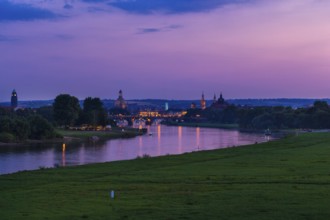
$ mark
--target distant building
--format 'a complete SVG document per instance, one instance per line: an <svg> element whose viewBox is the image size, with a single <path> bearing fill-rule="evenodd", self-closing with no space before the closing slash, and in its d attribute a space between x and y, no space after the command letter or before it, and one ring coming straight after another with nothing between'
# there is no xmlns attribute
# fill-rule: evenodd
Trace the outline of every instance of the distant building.
<svg viewBox="0 0 330 220"><path fill-rule="evenodd" d="M116 125L119 127L127 127L129 123L128 122L127 120L118 120L117 122L116 120Z"/></svg>
<svg viewBox="0 0 330 220"><path fill-rule="evenodd" d="M124 99L123 97L123 93L121 89L119 92L119 96L115 102L115 108L121 109L125 109L126 111L127 107L127 103Z"/></svg>
<svg viewBox="0 0 330 220"><path fill-rule="evenodd" d="M139 117L161 117L161 113L160 115L159 111L140 111L139 113Z"/></svg>
<svg viewBox="0 0 330 220"><path fill-rule="evenodd" d="M18 101L17 92L14 90L16 89L14 89L11 95L11 107L16 108L18 105Z"/></svg>
<svg viewBox="0 0 330 220"><path fill-rule="evenodd" d="M191 105L191 109L195 109L197 107L196 104L197 103L192 102Z"/></svg>
<svg viewBox="0 0 330 220"><path fill-rule="evenodd" d="M165 110L166 112L169 108L169 103L167 101L165 104Z"/></svg>
<svg viewBox="0 0 330 220"><path fill-rule="evenodd" d="M203 109L203 111L206 107L206 101L204 97L204 93L202 93L202 97L200 101L201 109Z"/></svg>
<svg viewBox="0 0 330 220"><path fill-rule="evenodd" d="M219 98L220 99L216 100L216 96L214 96L214 97L213 104L212 102L211 108L218 109L224 109L229 106L228 105L228 104L223 97L222 93L221 93Z"/></svg>
<svg viewBox="0 0 330 220"><path fill-rule="evenodd" d="M212 104L215 104L217 102L216 95L214 93L213 102Z"/></svg>
<svg viewBox="0 0 330 220"><path fill-rule="evenodd" d="M187 111L173 109L171 110L170 108L170 110L165 113L167 114L164 114L161 116L169 118L174 117L182 117L187 114Z"/></svg>

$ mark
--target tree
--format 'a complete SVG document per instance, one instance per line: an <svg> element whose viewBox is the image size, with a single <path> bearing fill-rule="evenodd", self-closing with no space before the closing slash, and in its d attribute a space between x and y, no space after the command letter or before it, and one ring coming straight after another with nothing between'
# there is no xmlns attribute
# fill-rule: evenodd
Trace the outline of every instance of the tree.
<svg viewBox="0 0 330 220"><path fill-rule="evenodd" d="M53 107L51 106L45 106L41 107L37 109L36 108L36 113L40 115L49 121L49 122L54 123L54 116Z"/></svg>
<svg viewBox="0 0 330 220"><path fill-rule="evenodd" d="M263 129L274 128L274 121L272 115L268 113L264 113L264 114L258 116L253 119L251 123L253 128L256 129Z"/></svg>
<svg viewBox="0 0 330 220"><path fill-rule="evenodd" d="M254 118L263 114L266 113L266 108L262 107L254 107L256 108L241 109L238 114L239 116L239 126L242 128L254 129L254 126L252 122L254 119Z"/></svg>
<svg viewBox="0 0 330 220"><path fill-rule="evenodd" d="M16 137L19 140L23 140L27 139L30 133L30 126L27 120L24 118L15 117L12 121L13 126L12 131L12 132Z"/></svg>
<svg viewBox="0 0 330 220"><path fill-rule="evenodd" d="M106 117L107 119L106 111L101 100L98 98L93 98L89 97L85 99L83 105L83 119L82 121L87 124L94 125L92 126L101 125L106 125Z"/></svg>
<svg viewBox="0 0 330 220"><path fill-rule="evenodd" d="M13 114L13 109L6 108L0 107L0 116L11 116L9 115Z"/></svg>
<svg viewBox="0 0 330 220"><path fill-rule="evenodd" d="M30 116L28 119L30 126L30 133L29 138L34 139L45 139L52 138L56 136L53 126L45 119L42 117L38 115L33 115L35 116Z"/></svg>
<svg viewBox="0 0 330 220"><path fill-rule="evenodd" d="M224 109L224 114L221 122L224 123L237 123L238 118L237 114L237 110L236 106L232 105L229 105L228 107Z"/></svg>
<svg viewBox="0 0 330 220"><path fill-rule="evenodd" d="M79 117L79 113L81 110L79 103L79 101L76 97L68 95L69 94L61 94L56 97L54 102L53 105L54 118L56 122L60 125L62 125L69 126L74 124L78 118Z"/></svg>
<svg viewBox="0 0 330 220"><path fill-rule="evenodd" d="M327 102L323 101L315 101L313 106L314 106L315 109L320 110L329 110L329 107Z"/></svg>
<svg viewBox="0 0 330 220"><path fill-rule="evenodd" d="M23 109L19 109L14 112L15 115L20 117L24 117L25 118L31 115L34 115L35 114L35 110L30 108L27 108Z"/></svg>
<svg viewBox="0 0 330 220"><path fill-rule="evenodd" d="M329 128L330 126L330 113L326 111L318 110L313 114L312 119L312 121L313 123L311 127L314 128L322 129Z"/></svg>
<svg viewBox="0 0 330 220"><path fill-rule="evenodd" d="M1 116L0 119L0 132L6 132L10 133L12 130L12 121L10 117L6 116Z"/></svg>

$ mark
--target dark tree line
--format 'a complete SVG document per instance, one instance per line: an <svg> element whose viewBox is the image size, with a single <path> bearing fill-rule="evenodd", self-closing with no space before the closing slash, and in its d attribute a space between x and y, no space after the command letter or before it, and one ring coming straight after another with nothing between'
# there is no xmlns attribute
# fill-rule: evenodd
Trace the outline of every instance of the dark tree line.
<svg viewBox="0 0 330 220"><path fill-rule="evenodd" d="M204 110L198 108L190 109L187 110L187 114L185 116L185 121L189 122L204 121L216 123L231 124L239 123L238 122L238 116L239 108L234 105L229 105L229 106L223 109L207 108Z"/></svg>
<svg viewBox="0 0 330 220"><path fill-rule="evenodd" d="M312 107L306 108L293 109L290 107L260 107L245 109L240 110L239 117L239 124L241 128L256 129L264 129L268 128L273 129L300 128L321 129L325 129L330 128L330 109L327 103L322 101L316 101Z"/></svg>
<svg viewBox="0 0 330 220"><path fill-rule="evenodd" d="M81 111L81 107L80 107L78 98L75 97L67 94L61 94L56 97L53 104L53 110L54 118L58 125L63 125L70 126L74 125L79 117Z"/></svg>
<svg viewBox="0 0 330 220"><path fill-rule="evenodd" d="M330 128L330 109L327 103L323 101L316 101L313 106L306 108L292 109L294 108L281 106L271 107L240 107L232 105L224 109L216 109L208 108L204 110L198 109L189 109L185 119L186 121L203 120L216 123L238 123L240 128L249 129L284 129L297 128L320 129L326 129Z"/></svg>
<svg viewBox="0 0 330 220"><path fill-rule="evenodd" d="M103 102L98 98L87 97L83 103L83 108L80 107L79 101L76 97L65 94L61 94L56 97L54 101L53 108L54 121L57 125L62 126L66 126L66 127L70 126L81 125L86 124L92 126L104 126L110 123L107 117L107 112L103 105Z"/></svg>
<svg viewBox="0 0 330 220"><path fill-rule="evenodd" d="M80 105L79 101L76 97L66 94L61 94L56 97L52 106L47 106L36 109L19 109L15 111L9 108L0 108L0 142L12 142L23 141L27 139L39 140L42 139L51 139L59 136L55 131L54 126L70 126L86 124L92 126L104 126L108 124L114 124L107 119L107 113L100 98L93 98L89 97L84 100L82 109Z"/></svg>
<svg viewBox="0 0 330 220"><path fill-rule="evenodd" d="M27 139L33 139L37 140L44 139L48 139L58 137L55 131L53 126L50 122L31 109L19 110L15 111L1 108L0 111L0 142L6 142L23 141Z"/></svg>

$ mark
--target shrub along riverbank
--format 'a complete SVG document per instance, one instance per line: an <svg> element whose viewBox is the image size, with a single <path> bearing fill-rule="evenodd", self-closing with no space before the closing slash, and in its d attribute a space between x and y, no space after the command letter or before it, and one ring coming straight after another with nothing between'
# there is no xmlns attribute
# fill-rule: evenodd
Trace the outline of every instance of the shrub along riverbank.
<svg viewBox="0 0 330 220"><path fill-rule="evenodd" d="M1 219L259 219L330 219L330 213L330 133L309 133L284 139L278 141L242 147L200 152L176 156L168 156L156 158L148 158L100 164L32 171L0 176L0 213ZM115 190L115 199L111 200L109 194L110 190Z"/></svg>
<svg viewBox="0 0 330 220"><path fill-rule="evenodd" d="M70 130L58 129L57 132L64 137L73 138L77 138L83 140L89 139L95 137L99 139L104 139L125 138L130 138L145 134L147 131L147 129L140 129L132 128L126 127L128 128L123 128L115 127L108 131L82 131Z"/></svg>

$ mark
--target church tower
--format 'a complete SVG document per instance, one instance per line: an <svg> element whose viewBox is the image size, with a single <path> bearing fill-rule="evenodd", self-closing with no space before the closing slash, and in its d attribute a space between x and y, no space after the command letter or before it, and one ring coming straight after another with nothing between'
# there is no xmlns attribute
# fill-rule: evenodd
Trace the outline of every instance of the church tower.
<svg viewBox="0 0 330 220"><path fill-rule="evenodd" d="M217 102L216 95L214 94L213 100L213 104Z"/></svg>
<svg viewBox="0 0 330 220"><path fill-rule="evenodd" d="M223 97L222 93L220 93L220 97L219 97L218 101L220 104L224 104L225 102L224 98Z"/></svg>
<svg viewBox="0 0 330 220"><path fill-rule="evenodd" d="M18 99L17 94L15 90L16 89L14 89L11 95L11 107L16 108L18 105Z"/></svg>
<svg viewBox="0 0 330 220"><path fill-rule="evenodd" d="M119 92L119 96L117 100L115 102L115 107L121 109L127 109L127 104L123 97L123 93L121 89Z"/></svg>
<svg viewBox="0 0 330 220"><path fill-rule="evenodd" d="M204 110L206 107L206 102L204 97L204 93L202 93L202 97L200 102L201 108L202 109Z"/></svg>
<svg viewBox="0 0 330 220"><path fill-rule="evenodd" d="M123 93L121 89L119 92L119 98L122 99L123 99Z"/></svg>
<svg viewBox="0 0 330 220"><path fill-rule="evenodd" d="M216 97L214 95L214 100L212 105L211 106L212 109L221 109L219 110L227 108L229 105L225 100L223 97L222 93L220 93L220 95L218 99L216 101Z"/></svg>

